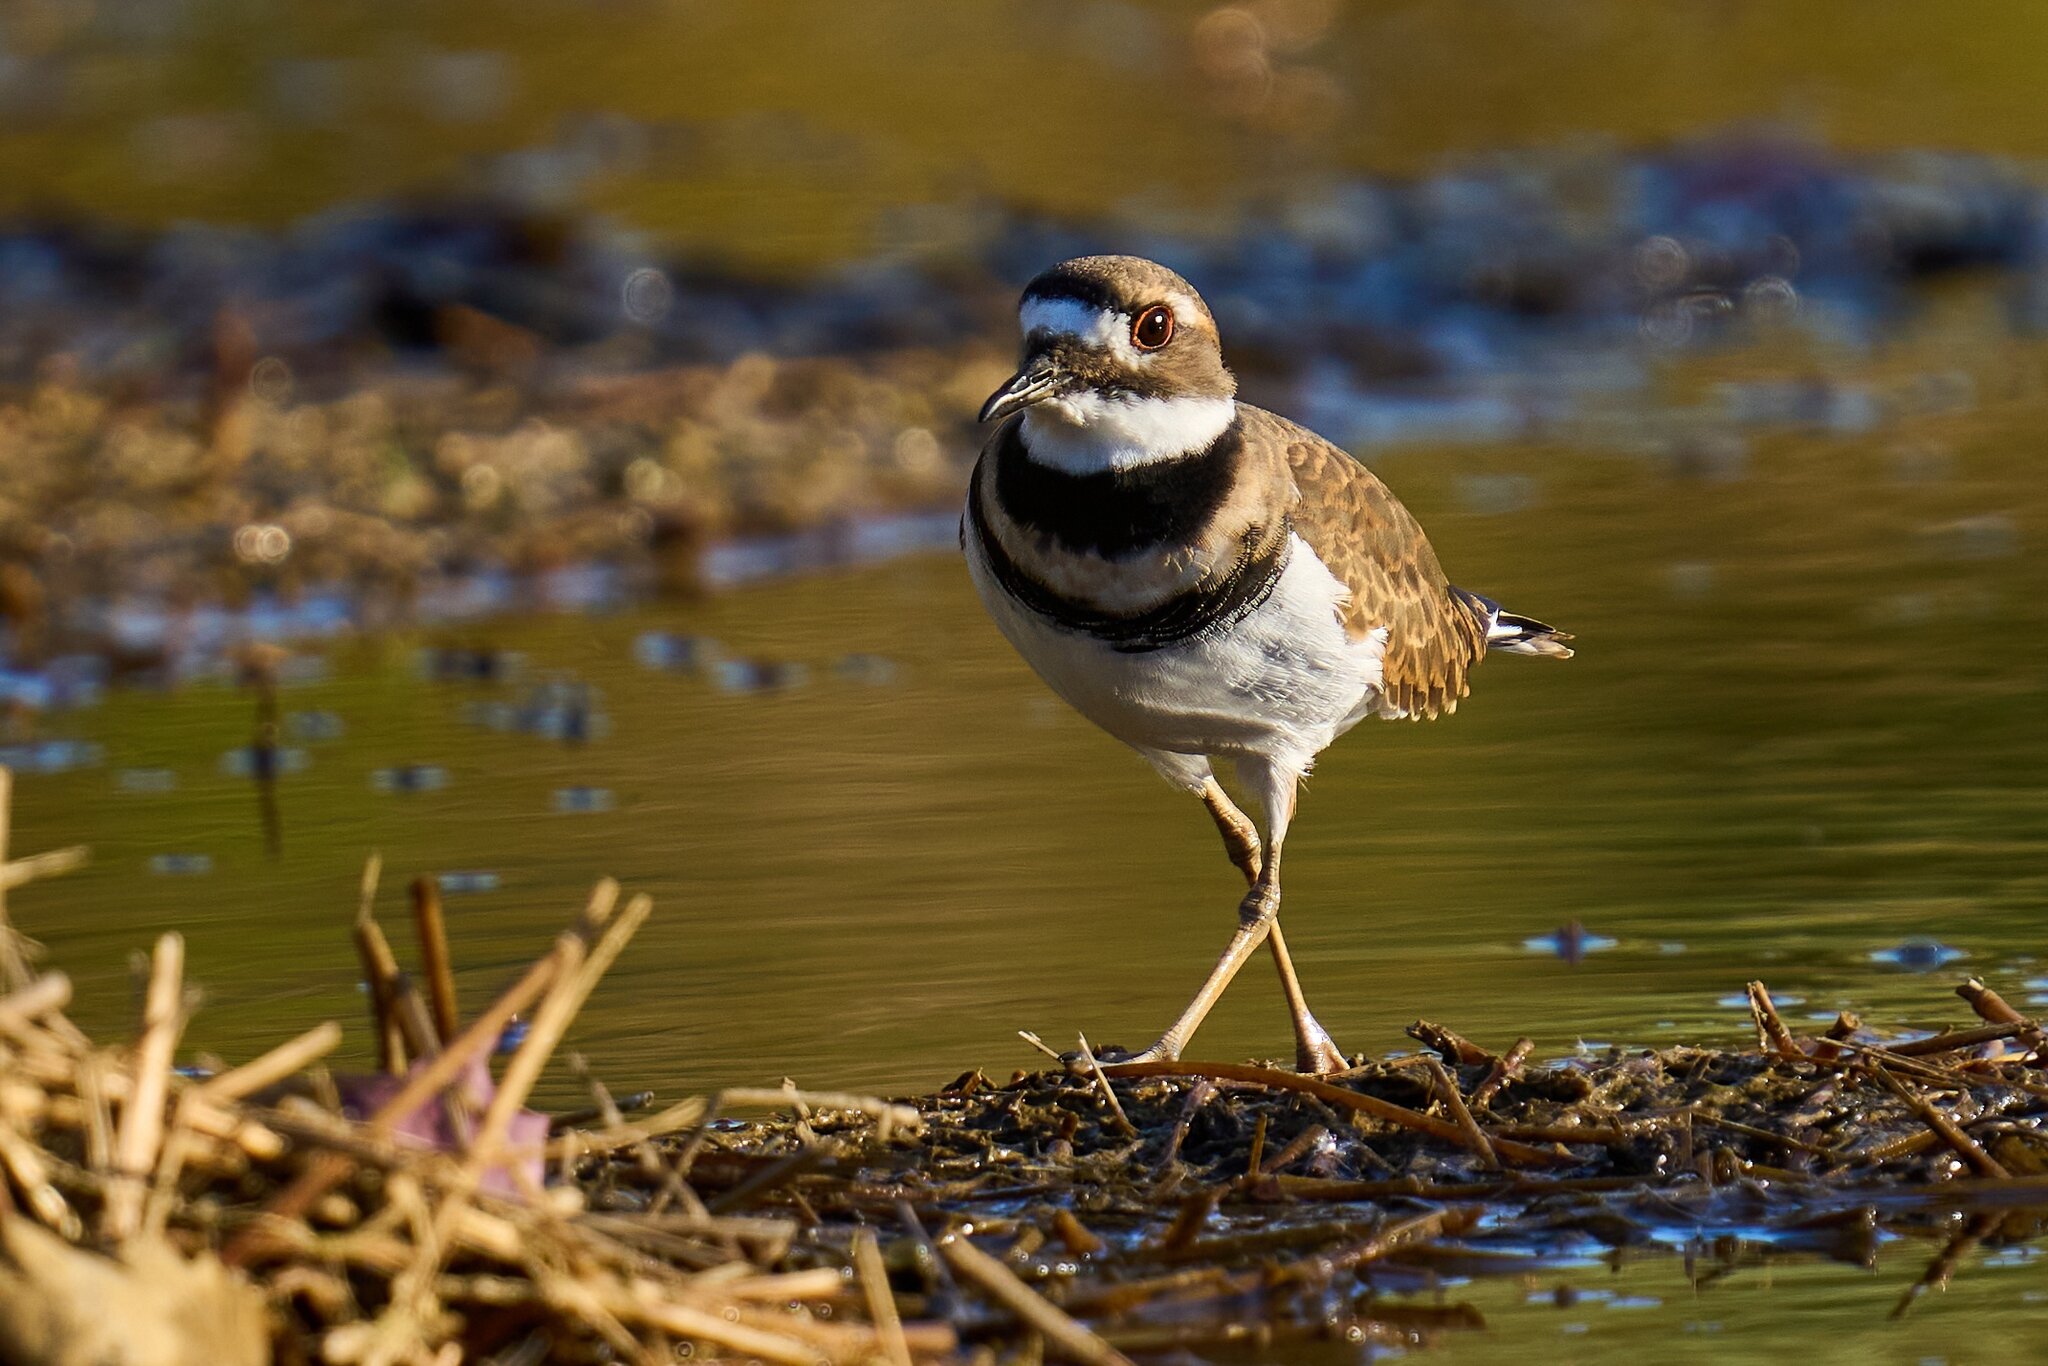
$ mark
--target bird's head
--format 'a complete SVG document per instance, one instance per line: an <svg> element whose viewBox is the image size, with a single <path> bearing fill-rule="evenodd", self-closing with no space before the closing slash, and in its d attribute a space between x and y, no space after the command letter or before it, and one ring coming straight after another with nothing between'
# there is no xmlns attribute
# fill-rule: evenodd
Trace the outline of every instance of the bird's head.
<svg viewBox="0 0 2048 1366"><path fill-rule="evenodd" d="M1169 458L1206 447L1228 426L1234 414L1235 379L1224 364L1214 318L1195 290L1180 275L1152 261L1130 256L1089 256L1062 262L1032 279L1021 297L1022 362L1016 375L990 396L979 416L986 423L1024 411L1029 444L1034 456L1077 467L1100 469Z"/></svg>

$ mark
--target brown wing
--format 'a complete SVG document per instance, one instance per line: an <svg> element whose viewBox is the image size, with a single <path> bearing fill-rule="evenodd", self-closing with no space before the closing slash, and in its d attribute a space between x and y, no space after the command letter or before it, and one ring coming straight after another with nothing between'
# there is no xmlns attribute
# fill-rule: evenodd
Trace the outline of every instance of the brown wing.
<svg viewBox="0 0 2048 1366"><path fill-rule="evenodd" d="M1348 632L1360 637L1382 626L1388 634L1384 665L1384 689L1388 702L1418 719L1453 710L1468 691L1467 672L1485 652L1486 627L1452 589L1418 522L1367 467L1319 436L1277 416L1240 405L1248 423L1256 423L1262 438L1284 448L1300 498L1290 511L1294 530L1351 594L1342 616Z"/></svg>

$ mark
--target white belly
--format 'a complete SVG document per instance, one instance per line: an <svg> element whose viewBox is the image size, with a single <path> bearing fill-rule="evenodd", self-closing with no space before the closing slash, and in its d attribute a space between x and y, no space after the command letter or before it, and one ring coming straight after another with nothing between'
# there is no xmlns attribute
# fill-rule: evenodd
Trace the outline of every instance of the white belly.
<svg viewBox="0 0 2048 1366"><path fill-rule="evenodd" d="M1011 600L995 583L972 536L967 557L975 584L998 628L1049 685L1082 714L1122 741L1140 749L1235 758L1276 758L1304 771L1317 753L1363 716L1380 710L1384 630L1353 640L1338 621L1345 590L1298 537L1292 538L1283 576L1260 606L1228 630L1150 651L1124 653L1083 634L1063 631Z"/></svg>

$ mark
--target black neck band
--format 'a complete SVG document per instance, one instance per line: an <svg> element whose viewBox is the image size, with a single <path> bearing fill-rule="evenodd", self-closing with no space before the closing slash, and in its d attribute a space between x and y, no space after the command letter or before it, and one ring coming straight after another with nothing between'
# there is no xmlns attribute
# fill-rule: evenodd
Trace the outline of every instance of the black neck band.
<svg viewBox="0 0 2048 1366"><path fill-rule="evenodd" d="M1209 524L1232 492L1242 459L1240 420L1234 417L1222 433L1199 451L1115 470L1075 474L1033 459L1026 446L1021 415L1004 426L994 443L995 495L1006 516L1024 528L1048 536L1066 551L1115 558L1163 543L1193 542Z"/></svg>
<svg viewBox="0 0 2048 1366"><path fill-rule="evenodd" d="M989 568L1001 589L1030 611L1062 629L1091 636L1122 652L1146 652L1220 633L1246 618L1270 596L1286 565L1291 535L1269 536L1257 525L1244 531L1238 556L1224 576L1191 588L1148 610L1127 614L1110 613L1057 592L1019 567L988 527L982 505L983 463L977 466L968 494L968 519Z"/></svg>

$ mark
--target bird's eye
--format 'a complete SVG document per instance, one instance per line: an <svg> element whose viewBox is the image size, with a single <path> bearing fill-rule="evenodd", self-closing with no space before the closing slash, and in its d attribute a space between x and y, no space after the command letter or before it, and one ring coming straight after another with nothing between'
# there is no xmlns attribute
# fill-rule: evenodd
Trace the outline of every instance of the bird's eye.
<svg viewBox="0 0 2048 1366"><path fill-rule="evenodd" d="M1156 350L1166 345L1172 338L1175 328L1174 316L1170 308L1164 305L1154 305L1143 312L1133 324L1131 336L1134 345L1141 350Z"/></svg>

